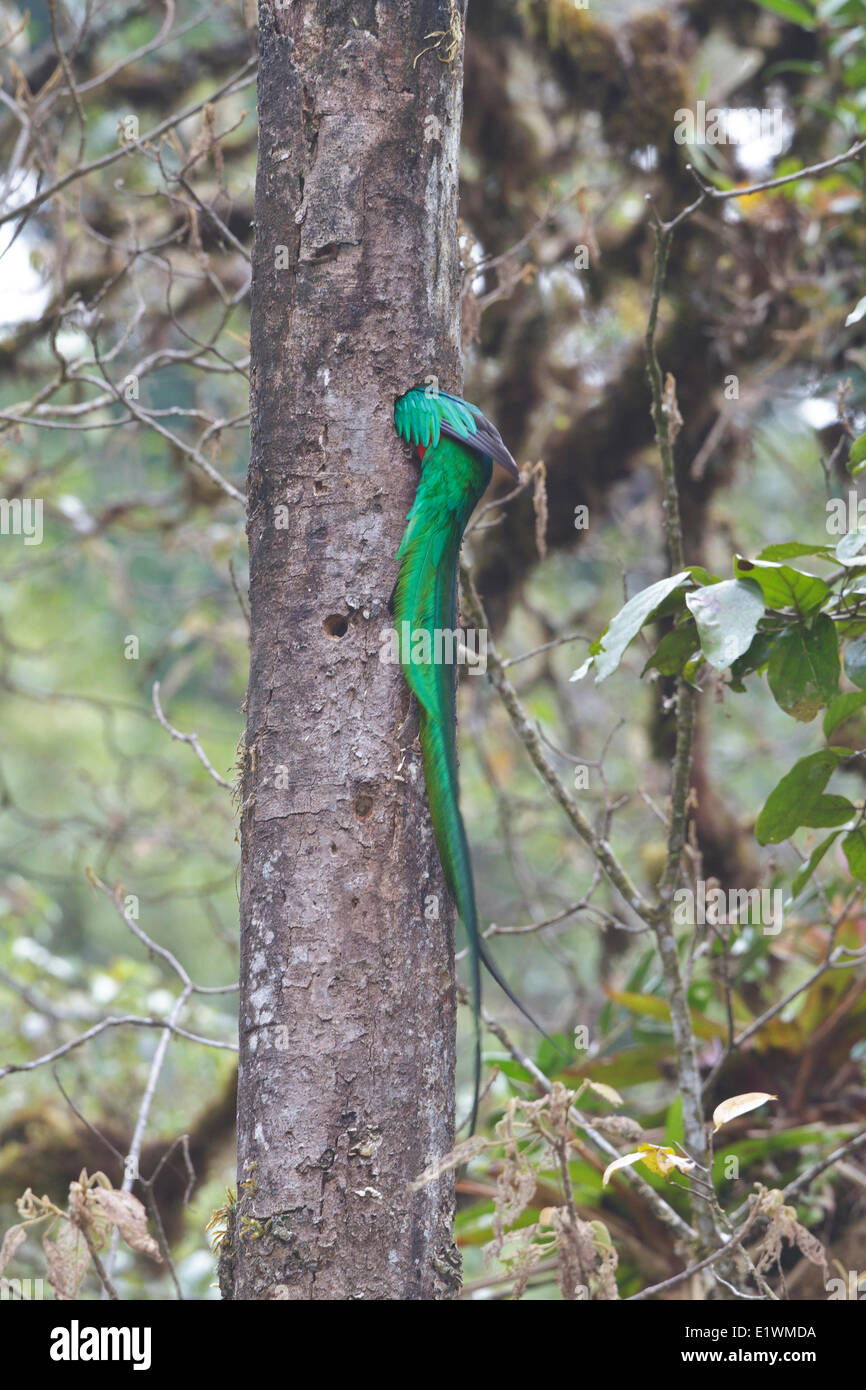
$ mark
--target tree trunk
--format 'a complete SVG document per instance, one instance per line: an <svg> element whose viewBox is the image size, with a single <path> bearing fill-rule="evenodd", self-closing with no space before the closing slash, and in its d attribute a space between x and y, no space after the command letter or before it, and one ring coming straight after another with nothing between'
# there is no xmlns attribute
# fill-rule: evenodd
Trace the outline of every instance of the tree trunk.
<svg viewBox="0 0 866 1390"><path fill-rule="evenodd" d="M283 0L260 9L259 148L252 313L252 449L249 473L251 656L242 812L239 1188L220 1272L224 1296L241 1299L437 1299L454 1295L460 1268L452 1242L453 1182L445 1178L410 1196L406 1185L453 1144L455 1029L452 908L447 903L428 817L413 710L398 666L379 661L397 547L419 475L391 422L395 395L432 376L459 390L457 171L462 95L462 46L415 58L448 23L448 0Z"/></svg>

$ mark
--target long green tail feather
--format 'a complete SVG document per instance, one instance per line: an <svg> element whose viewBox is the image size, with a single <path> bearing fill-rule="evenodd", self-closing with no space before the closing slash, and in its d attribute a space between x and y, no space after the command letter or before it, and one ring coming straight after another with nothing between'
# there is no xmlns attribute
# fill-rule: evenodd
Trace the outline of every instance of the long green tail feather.
<svg viewBox="0 0 866 1390"><path fill-rule="evenodd" d="M400 567L391 607L400 643L401 662L408 685L419 701L419 733L432 823L442 866L467 934L471 965L471 992L475 1029L475 1078L471 1130L475 1129L480 1093L481 1055L481 963L535 1027L544 1032L504 981L485 946L479 928L469 847L460 810L456 738L456 674L448 660L437 660L436 634L453 633L456 622L456 579L460 545L464 529L491 476L492 462L441 432L437 443L425 453L421 478L398 554ZM426 632L430 652L413 651L413 642L421 643Z"/></svg>

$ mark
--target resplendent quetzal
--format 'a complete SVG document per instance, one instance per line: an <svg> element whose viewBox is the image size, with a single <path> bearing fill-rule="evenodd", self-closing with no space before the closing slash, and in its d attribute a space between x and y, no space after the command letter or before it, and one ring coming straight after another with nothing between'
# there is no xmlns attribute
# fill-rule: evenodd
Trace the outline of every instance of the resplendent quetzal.
<svg viewBox="0 0 866 1390"><path fill-rule="evenodd" d="M435 635L453 633L456 623L457 566L463 532L475 507L490 482L494 460L519 482L519 469L496 429L476 407L444 392L413 388L397 399L393 418L400 437L416 446L422 462L421 477L398 552L399 572L390 603L405 678L419 705L419 733L431 818L442 867L467 934L471 961L471 991L475 1028L475 1087L470 1129L474 1132L480 1093L481 1043L481 963L535 1027L539 1026L502 979L479 930L470 853L459 803L456 733L456 683L452 660L442 660L442 642Z"/></svg>

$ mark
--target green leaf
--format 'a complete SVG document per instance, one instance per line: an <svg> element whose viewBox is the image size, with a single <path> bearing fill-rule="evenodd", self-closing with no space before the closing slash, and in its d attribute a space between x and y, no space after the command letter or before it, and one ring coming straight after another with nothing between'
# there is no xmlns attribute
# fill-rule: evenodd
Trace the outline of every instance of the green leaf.
<svg viewBox="0 0 866 1390"><path fill-rule="evenodd" d="M866 529L857 529L859 530L846 532L841 538L836 547L835 558L846 567L854 567L866 564L866 558L861 553L866 541Z"/></svg>
<svg viewBox="0 0 866 1390"><path fill-rule="evenodd" d="M750 1163L763 1162L769 1154L790 1152L797 1158L797 1166L791 1172L792 1177L803 1163L803 1152L813 1146L827 1150L853 1136L856 1131L848 1126L838 1128L835 1134L826 1125L826 1121L821 1124L799 1126L793 1129L768 1133L717 1148L714 1155L714 1174L719 1182L725 1181L725 1160L730 1156L738 1156L739 1166L746 1172Z"/></svg>
<svg viewBox="0 0 866 1390"><path fill-rule="evenodd" d="M816 18L807 6L799 0L756 0L762 7L810 31L816 28Z"/></svg>
<svg viewBox="0 0 866 1390"><path fill-rule="evenodd" d="M768 667L768 684L776 702L786 713L801 722L810 722L822 708L830 702L838 691L839 671L838 641L834 623L827 614L819 614L811 625L799 624L784 631L774 639Z"/></svg>
<svg viewBox="0 0 866 1390"><path fill-rule="evenodd" d="M655 1042L644 1041L639 1044L626 1047L623 1051L610 1056L594 1059L583 1064L576 1063L570 1068L566 1081L573 1089L576 1077L585 1077L611 1085L617 1089L649 1082L657 1082L659 1074L670 1055L671 1043L668 1039Z"/></svg>
<svg viewBox="0 0 866 1390"><path fill-rule="evenodd" d="M758 817L755 828L755 836L761 844L776 844L788 838L802 826L827 825L826 814L827 808L820 805L827 782L838 764L851 756L851 750L831 747L799 759L772 791ZM840 803L844 798L827 798Z"/></svg>
<svg viewBox="0 0 866 1390"><path fill-rule="evenodd" d="M667 1001L656 996L639 994L626 991L619 991L607 989L608 996L626 1008L635 1015L670 1022L670 1009ZM705 1041L725 1034L725 1025L707 1018L690 1009L692 1025L695 1035Z"/></svg>
<svg viewBox="0 0 866 1390"><path fill-rule="evenodd" d="M734 579L699 589L685 596L686 604L695 618L705 659L718 669L725 669L745 653L751 644L764 611L764 601L759 588L749 581Z"/></svg>
<svg viewBox="0 0 866 1390"><path fill-rule="evenodd" d="M847 860L851 873L860 880L866 882L866 827L860 826L845 837L842 841L842 848Z"/></svg>
<svg viewBox="0 0 866 1390"><path fill-rule="evenodd" d="M775 609L795 608L801 613L806 614L820 607L831 591L824 580L784 564L779 564L769 561L750 561L738 555L734 560L734 571L737 577L754 580L761 588L767 607Z"/></svg>
<svg viewBox="0 0 866 1390"><path fill-rule="evenodd" d="M828 738L834 729L846 720L855 712L866 704L866 692L862 691L847 692L837 696L829 705L823 720L823 734Z"/></svg>
<svg viewBox="0 0 866 1390"><path fill-rule="evenodd" d="M829 559L833 556L833 548L825 543L813 544L793 541L770 545L763 548L757 556L757 560L773 561L777 562L805 556L818 556Z"/></svg>
<svg viewBox="0 0 866 1390"><path fill-rule="evenodd" d="M745 690L743 680L745 676L761 669L769 660L772 650L774 634L767 631L759 630L746 652L730 667L731 679L730 689L741 692Z"/></svg>
<svg viewBox="0 0 866 1390"><path fill-rule="evenodd" d="M823 794L817 798L809 813L809 820L802 823L810 828L826 828L843 825L856 814L856 808L852 802L843 796L831 794Z"/></svg>
<svg viewBox="0 0 866 1390"><path fill-rule="evenodd" d="M670 676L680 674L691 657L700 651L700 641L695 624L691 620L681 626L675 628L663 637L645 665L642 675L649 669L657 669L661 674Z"/></svg>
<svg viewBox="0 0 866 1390"><path fill-rule="evenodd" d="M863 465L866 464L866 433L863 433L853 441L850 448L848 462L848 468L854 477L861 470Z"/></svg>
<svg viewBox="0 0 866 1390"><path fill-rule="evenodd" d="M665 598L691 578L686 570L658 582L634 595L611 621L607 629L590 649L591 655L595 658L596 683L601 682L617 668L626 648Z"/></svg>
<svg viewBox="0 0 866 1390"><path fill-rule="evenodd" d="M670 1146L683 1141L685 1137L683 1115L683 1100L682 1095L678 1093L674 1097L671 1102L666 1116L663 1143Z"/></svg>
<svg viewBox="0 0 866 1390"><path fill-rule="evenodd" d="M854 308L847 316L845 322L845 326L850 326L858 322L866 316L866 295L859 300ZM764 3L764 0L759 0L760 3Z"/></svg>
<svg viewBox="0 0 866 1390"><path fill-rule="evenodd" d="M843 10L851 3L851 0L817 0L816 11L818 18L825 21L833 17L838 11Z"/></svg>
<svg viewBox="0 0 866 1390"><path fill-rule="evenodd" d="M848 642L844 655L844 669L850 680L861 689L866 689L866 633Z"/></svg>
<svg viewBox="0 0 866 1390"><path fill-rule="evenodd" d="M817 844L807 862L798 873L792 884L792 898L796 899L812 876L815 870L823 859L825 855L838 836L838 829Z"/></svg>
<svg viewBox="0 0 866 1390"><path fill-rule="evenodd" d="M682 592L675 591L662 600L652 615L652 621L655 622L666 617L682 612L684 599ZM702 566L688 566L688 573L698 586L720 583L719 577L710 575Z"/></svg>

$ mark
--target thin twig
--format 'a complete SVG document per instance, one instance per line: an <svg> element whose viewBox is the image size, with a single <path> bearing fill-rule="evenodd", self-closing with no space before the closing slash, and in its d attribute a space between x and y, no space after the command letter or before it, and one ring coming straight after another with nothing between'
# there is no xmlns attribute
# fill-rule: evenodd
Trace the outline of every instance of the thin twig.
<svg viewBox="0 0 866 1390"><path fill-rule="evenodd" d="M154 681L152 695L154 711L157 719L160 724L170 735L173 739L186 743L191 747L201 764L216 783L227 790L232 791L232 785L218 774L212 765L201 747L198 737L196 733L186 734L182 733L169 723L162 709L159 696L160 688L160 681Z"/></svg>

